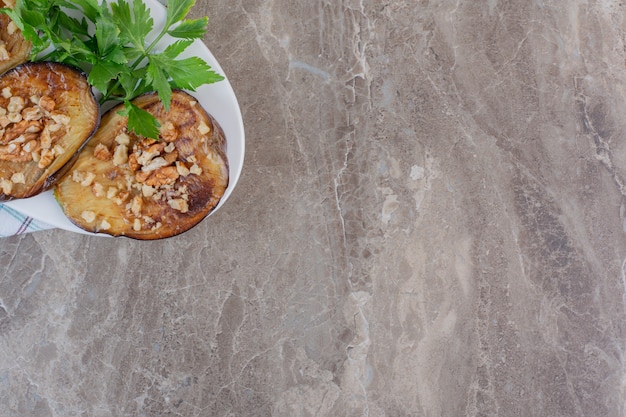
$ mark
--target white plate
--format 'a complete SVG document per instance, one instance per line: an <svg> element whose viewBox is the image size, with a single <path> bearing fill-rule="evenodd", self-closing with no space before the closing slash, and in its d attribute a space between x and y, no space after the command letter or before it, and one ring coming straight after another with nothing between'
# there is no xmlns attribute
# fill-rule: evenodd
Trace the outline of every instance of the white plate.
<svg viewBox="0 0 626 417"><path fill-rule="evenodd" d="M227 156L229 164L229 184L222 198L212 214L223 205L231 194L239 179L243 166L245 147L245 136L241 112L234 92L227 78L217 83L202 86L195 92L190 92L206 110L210 114L214 117L224 130L227 143ZM95 235L77 227L68 220L55 200L52 191L48 191L36 196L26 199L12 201L5 204L29 216L55 227L74 232ZM226 77L218 62L206 46L201 40L196 40L181 56L197 56L203 59L218 73ZM163 27L166 14L165 7L161 4L154 0L143 0L150 9L154 22L155 33ZM162 48L174 39L173 38L165 36L158 46ZM109 236L102 234L94 234L100 236Z"/></svg>

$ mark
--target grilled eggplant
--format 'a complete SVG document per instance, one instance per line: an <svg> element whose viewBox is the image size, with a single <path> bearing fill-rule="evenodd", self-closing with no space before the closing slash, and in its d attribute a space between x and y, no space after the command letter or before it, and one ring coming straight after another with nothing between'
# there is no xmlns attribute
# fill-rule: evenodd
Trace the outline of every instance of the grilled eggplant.
<svg viewBox="0 0 626 417"><path fill-rule="evenodd" d="M31 43L26 40L21 32L10 18L10 17L4 14L0 14L0 74L1 74L14 67L27 61L31 51ZM9 1L0 0L0 7L13 7Z"/></svg>
<svg viewBox="0 0 626 417"><path fill-rule="evenodd" d="M41 62L23 64L10 70L0 77L0 201L30 197L50 188L71 164L86 141L96 130L100 120L100 109L85 74L76 68L56 63Z"/></svg>
<svg viewBox="0 0 626 417"><path fill-rule="evenodd" d="M148 93L135 99L134 103L155 116L161 125L158 141L137 136L127 129L127 118L119 114L122 105L109 110L102 118L100 128L88 142L71 169L55 187L55 196L67 217L79 227L87 231L147 240L170 237L188 230L197 224L215 208L225 191L229 179L225 137L222 129L191 95L175 89L167 113L156 93Z"/></svg>

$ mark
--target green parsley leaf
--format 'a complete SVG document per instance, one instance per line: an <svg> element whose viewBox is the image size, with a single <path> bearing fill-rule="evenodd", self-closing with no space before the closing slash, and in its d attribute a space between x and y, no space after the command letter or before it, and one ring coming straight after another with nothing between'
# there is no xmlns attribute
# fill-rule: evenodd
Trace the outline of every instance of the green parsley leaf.
<svg viewBox="0 0 626 417"><path fill-rule="evenodd" d="M154 86L167 112L169 110L170 102L172 93L167 74L157 57L159 56L150 56L150 62L147 67L147 76L146 81Z"/></svg>
<svg viewBox="0 0 626 417"><path fill-rule="evenodd" d="M93 66L88 76L88 82L105 95L108 91L110 81L117 79L120 74L126 69L125 65L118 64L112 61L98 61Z"/></svg>
<svg viewBox="0 0 626 417"><path fill-rule="evenodd" d="M172 85L176 88L194 91L202 85L209 84L224 80L223 76L213 71L209 65L205 61L198 57L190 57L182 60L176 60L173 65L167 66L166 71L172 79Z"/></svg>
<svg viewBox="0 0 626 417"><path fill-rule="evenodd" d="M73 0L74 3L82 8L82 10L85 15L91 22L95 22L101 13L107 6L103 4L99 6L96 0Z"/></svg>
<svg viewBox="0 0 626 417"><path fill-rule="evenodd" d="M117 113L128 118L127 125L129 130L138 135L151 138L158 138L160 124L158 122L150 113L144 110L127 100L124 103L124 110Z"/></svg>
<svg viewBox="0 0 626 417"><path fill-rule="evenodd" d="M118 0L118 2L111 3L111 7L113 12L113 16L122 35L126 39L136 48L143 51L145 50L145 39L148 34L153 28L153 21L148 10L143 2L134 0L132 12L128 3L124 0Z"/></svg>
<svg viewBox="0 0 626 417"><path fill-rule="evenodd" d="M195 3L195 0L168 0L167 6L166 21L165 26L168 28L174 24L182 20L189 12L191 8Z"/></svg>
<svg viewBox="0 0 626 417"><path fill-rule="evenodd" d="M179 56L186 48L190 46L193 42L192 40L180 40L169 44L166 49L160 54L172 60Z"/></svg>
<svg viewBox="0 0 626 417"><path fill-rule="evenodd" d="M190 20L186 20L182 21L179 25L168 31L169 35L176 38L193 39L202 38L206 32L208 21L208 17L198 19Z"/></svg>
<svg viewBox="0 0 626 417"><path fill-rule="evenodd" d="M95 36L97 43L98 50L101 56L105 56L113 49L119 46L119 39L120 30L115 23L112 18L104 13L100 13L96 18L95 25Z"/></svg>

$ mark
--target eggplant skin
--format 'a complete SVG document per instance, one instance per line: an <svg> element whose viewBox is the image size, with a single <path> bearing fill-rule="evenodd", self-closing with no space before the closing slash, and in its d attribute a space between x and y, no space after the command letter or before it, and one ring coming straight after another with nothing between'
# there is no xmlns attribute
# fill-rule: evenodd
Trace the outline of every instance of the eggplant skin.
<svg viewBox="0 0 626 417"><path fill-rule="evenodd" d="M127 118L118 113L124 105L116 106L103 115L99 129L87 143L72 168L55 186L55 198L70 221L86 231L143 240L153 240L171 237L187 231L202 221L218 204L228 186L229 176L225 134L216 120L203 109L193 96L180 90L174 90L169 111L165 111L157 93L147 93L135 99L134 103L155 116L161 125L159 141L143 138L127 130Z"/></svg>
<svg viewBox="0 0 626 417"><path fill-rule="evenodd" d="M22 33L12 22L11 17L0 13L0 74L1 74L14 67L27 61L31 52L32 44L24 38ZM0 7L12 7L11 3L0 0Z"/></svg>
<svg viewBox="0 0 626 417"><path fill-rule="evenodd" d="M100 107L87 80L86 74L79 69L64 64L48 62L28 62L12 69L0 76L0 202L31 197L51 188L62 175L71 165L88 138L96 131L100 121Z"/></svg>

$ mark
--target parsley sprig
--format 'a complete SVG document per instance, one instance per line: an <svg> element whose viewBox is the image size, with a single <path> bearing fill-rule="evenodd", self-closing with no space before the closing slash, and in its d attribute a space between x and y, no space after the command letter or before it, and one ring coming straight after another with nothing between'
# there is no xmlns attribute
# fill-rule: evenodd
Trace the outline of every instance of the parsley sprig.
<svg viewBox="0 0 626 417"><path fill-rule="evenodd" d="M87 73L89 83L102 93L101 104L111 100L124 102L124 109L120 113L128 118L128 128L143 137L158 138L159 122L150 114L130 101L145 92L156 91L168 111L173 88L195 91L199 86L224 80L203 59L196 57L179 58L185 49L206 33L208 18L186 19L196 0L168 0L164 27L153 35L154 22L146 5L140 0L129 1L119 0L99 3L95 0L17 0L14 8L1 8L0 13L8 14L27 39L32 43L31 60L43 60L60 62L79 67ZM156 50L160 42L167 35L177 39L160 51Z"/></svg>

